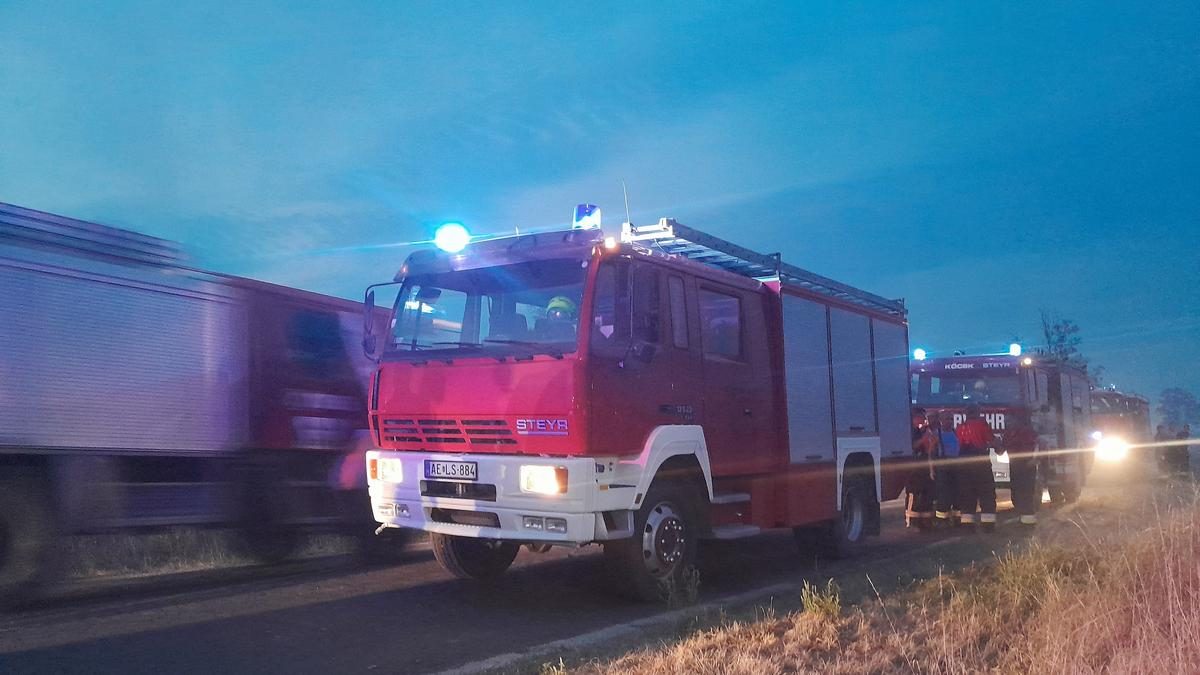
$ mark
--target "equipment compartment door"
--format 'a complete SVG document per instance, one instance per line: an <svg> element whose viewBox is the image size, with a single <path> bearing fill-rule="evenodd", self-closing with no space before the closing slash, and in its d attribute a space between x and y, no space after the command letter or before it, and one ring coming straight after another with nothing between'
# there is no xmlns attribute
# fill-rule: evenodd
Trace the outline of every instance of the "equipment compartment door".
<svg viewBox="0 0 1200 675"><path fill-rule="evenodd" d="M825 306L807 299L785 294L783 300L784 351L790 456L790 463L833 462L835 455L829 359L828 318Z"/></svg>
<svg viewBox="0 0 1200 675"><path fill-rule="evenodd" d="M777 423L764 302L765 295L700 282L697 289L704 377L704 429L714 476L730 476L764 472L778 468L782 460L777 454L778 439L775 429Z"/></svg>

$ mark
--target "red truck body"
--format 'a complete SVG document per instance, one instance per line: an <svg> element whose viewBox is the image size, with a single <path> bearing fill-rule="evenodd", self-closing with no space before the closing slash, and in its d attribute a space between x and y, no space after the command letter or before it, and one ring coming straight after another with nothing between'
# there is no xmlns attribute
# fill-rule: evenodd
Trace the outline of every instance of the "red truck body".
<svg viewBox="0 0 1200 675"><path fill-rule="evenodd" d="M904 476L890 469L908 455L907 336L903 305L840 285L666 220L651 228L627 228L621 244L588 229L530 235L475 243L459 254L420 252L409 258L396 281L401 287L388 341L372 385L370 420L379 450L371 453L371 491L377 519L386 526L423 528L443 538L572 544L630 539L651 486L681 480L697 492L691 531L698 537L732 538L775 527L799 527L839 521L849 476L868 486L870 506L853 537L877 528L878 500L898 494ZM516 476L532 462L562 469L565 483L560 497L530 497ZM573 324L560 327L542 307L562 297L579 308ZM563 532L528 528L525 518L567 520ZM383 478L384 469L400 474L398 481ZM724 255L728 265L712 264L715 255Z"/></svg>

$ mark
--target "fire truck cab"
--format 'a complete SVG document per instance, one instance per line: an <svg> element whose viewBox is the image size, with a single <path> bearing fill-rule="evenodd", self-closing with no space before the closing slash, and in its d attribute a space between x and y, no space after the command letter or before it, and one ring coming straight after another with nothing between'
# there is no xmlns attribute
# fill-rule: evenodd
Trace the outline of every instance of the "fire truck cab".
<svg viewBox="0 0 1200 675"><path fill-rule="evenodd" d="M425 249L411 254L395 278L399 291L388 335L365 337L368 349L382 337L370 398L370 424L378 449L367 454L370 497L379 527L428 530L437 559L457 577L495 578L511 564L520 546L603 544L618 590L643 599L655 598L693 563L699 538L733 539L784 526L844 554L879 529L879 500L898 496L904 476L890 469L910 453L907 383L907 328L904 304L843 285L665 219L646 227L624 226L620 240L594 228L519 235L470 243L456 253Z"/></svg>
<svg viewBox="0 0 1200 675"><path fill-rule="evenodd" d="M912 404L925 408L930 415L951 412L955 426L965 419L966 408L972 404L979 405L985 419L996 434L998 445L991 450L993 472L997 484L1007 486L1010 479L1008 455L1002 442L1011 416L1019 411L1027 412L1039 437L1039 452L1045 453L1039 465L1039 479L1055 502L1071 502L1078 498L1092 464L1090 385L1085 371L1034 355L991 355L973 356L957 355L948 357L914 360L911 365Z"/></svg>
<svg viewBox="0 0 1200 675"><path fill-rule="evenodd" d="M1091 393L1091 403L1092 421L1095 428L1103 437L1117 437L1130 444L1149 443L1153 438L1149 401L1143 397L1133 394L1125 394L1113 388L1095 389Z"/></svg>

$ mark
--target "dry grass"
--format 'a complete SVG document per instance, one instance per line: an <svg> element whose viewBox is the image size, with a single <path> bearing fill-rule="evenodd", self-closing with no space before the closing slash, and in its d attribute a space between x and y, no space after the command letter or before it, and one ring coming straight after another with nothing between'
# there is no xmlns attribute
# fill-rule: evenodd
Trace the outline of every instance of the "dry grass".
<svg viewBox="0 0 1200 675"><path fill-rule="evenodd" d="M741 674L806 672L839 673L1097 672L1152 673L1200 671L1200 500L1193 494L1184 500L1155 499L1120 513L1085 504L1077 511L1044 524L1028 548L999 555L990 563L928 580L906 591L843 610L836 586L804 586L801 601L806 610L779 616L767 611L751 621L731 622L690 635L678 642L635 652L605 663L593 662L574 669L556 663L553 672L624 674L702 673Z"/></svg>
<svg viewBox="0 0 1200 675"><path fill-rule="evenodd" d="M253 560L241 552L235 534L227 530L180 527L146 534L131 534L125 533L68 537L58 544L63 575L66 579L132 577L237 567L255 564ZM344 538L331 535L310 536L296 557L305 558L345 554L351 550L351 544Z"/></svg>

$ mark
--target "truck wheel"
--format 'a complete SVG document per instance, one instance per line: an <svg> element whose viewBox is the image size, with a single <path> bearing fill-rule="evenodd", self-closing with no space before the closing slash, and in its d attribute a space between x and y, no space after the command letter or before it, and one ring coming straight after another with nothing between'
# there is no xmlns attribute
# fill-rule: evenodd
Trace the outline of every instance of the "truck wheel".
<svg viewBox="0 0 1200 675"><path fill-rule="evenodd" d="M622 595L641 601L661 601L670 588L681 588L685 581L685 571L696 563L697 551L697 501L695 491L680 483L653 483L634 517L634 537L604 542L604 555L611 574L614 588Z"/></svg>
<svg viewBox="0 0 1200 675"><path fill-rule="evenodd" d="M500 577L512 564L519 550L519 545L512 542L463 537L431 532L430 537L432 549L436 559L446 570L458 578L482 581L491 581Z"/></svg>
<svg viewBox="0 0 1200 675"><path fill-rule="evenodd" d="M799 527L793 529L794 536L802 551L809 552L815 547L818 551L833 559L842 559L852 557L860 550L868 535L872 521L879 518L879 504L876 498L873 484L868 479L856 478L844 483L842 506L837 518L827 525L815 527Z"/></svg>
<svg viewBox="0 0 1200 675"><path fill-rule="evenodd" d="M46 568L47 557L53 539L54 525L49 501L34 479L11 478L0 480L0 607L17 603L33 592Z"/></svg>

